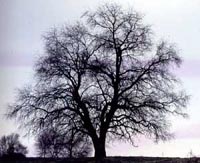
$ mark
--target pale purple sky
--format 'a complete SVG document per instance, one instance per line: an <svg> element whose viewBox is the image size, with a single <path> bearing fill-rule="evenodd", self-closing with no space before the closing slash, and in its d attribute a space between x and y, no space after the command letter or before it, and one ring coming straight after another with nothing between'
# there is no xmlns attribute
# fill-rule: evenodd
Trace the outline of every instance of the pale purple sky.
<svg viewBox="0 0 200 163"><path fill-rule="evenodd" d="M200 121L199 117L200 113L199 105L200 101L200 47L199 43L200 33L200 0L111 0L113 1L105 0L54 0L0 0L0 88L1 92L0 97L0 136L14 132L23 132L16 128L17 124L3 118L6 108L7 103L12 102L15 94L15 89L27 84L33 80L33 66L34 62L43 52L43 41L41 36L51 28L60 26L66 23L72 23L80 19L81 14L86 10L94 9L98 6L106 2L115 2L125 7L131 7L145 15L144 22L152 25L152 28L155 34L155 38L159 39L163 38L168 41L175 43L178 47L180 56L185 60L180 69L176 71L177 75L182 79L182 85L191 97L187 110L190 117L189 119L184 119L177 117L171 117L172 125L172 131L175 132L175 139L164 143L155 144L151 141L141 137L137 148L131 146L120 142L116 142L108 145L107 150L108 155L121 155L166 156L176 156L185 157L192 149L194 154L200 157ZM33 145L33 138L29 137L24 137L23 141L29 148L29 155L34 155L34 149L30 147Z"/></svg>

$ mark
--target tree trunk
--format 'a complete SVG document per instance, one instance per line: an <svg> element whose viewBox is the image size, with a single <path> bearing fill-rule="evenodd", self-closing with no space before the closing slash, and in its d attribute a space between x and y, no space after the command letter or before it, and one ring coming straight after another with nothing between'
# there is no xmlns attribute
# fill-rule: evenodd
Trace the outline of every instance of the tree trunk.
<svg viewBox="0 0 200 163"><path fill-rule="evenodd" d="M98 141L96 141L95 145L94 143L95 153L95 159L97 160L101 160L105 158L106 157L105 142L105 138L104 140L99 138Z"/></svg>

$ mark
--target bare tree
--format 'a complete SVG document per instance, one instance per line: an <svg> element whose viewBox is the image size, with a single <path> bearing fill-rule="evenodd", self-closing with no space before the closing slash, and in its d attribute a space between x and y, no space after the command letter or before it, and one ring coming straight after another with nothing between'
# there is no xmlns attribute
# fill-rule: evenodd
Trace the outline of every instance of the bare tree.
<svg viewBox="0 0 200 163"><path fill-rule="evenodd" d="M152 40L152 33L150 27L142 24L142 18L137 12L131 11L125 11L119 6L112 4L102 6L93 12L88 11L82 17L84 21L72 26L68 26L60 30L56 29L50 32L45 36L46 48L46 54L40 59L36 65L36 72L37 80L36 84L31 87L22 89L18 94L18 98L14 104L10 106L9 113L10 117L16 117L23 120L24 124L31 128L32 132L51 125L58 125L62 131L71 131L73 126L77 133L81 133L89 136L93 143L95 151L95 156L97 159L106 157L105 145L107 140L111 138L127 140L133 143L135 135L140 134L148 136L156 140L166 140L170 137L168 115L185 115L182 110L186 105L188 98L183 91L179 90L178 81L171 68L181 65L181 61L174 46L166 42L154 43Z"/></svg>
<svg viewBox="0 0 200 163"><path fill-rule="evenodd" d="M8 155L9 156L15 154L23 154L25 156L28 152L26 147L20 143L19 138L19 136L20 135L12 133L14 134L11 134L7 136L2 136L0 140L0 156Z"/></svg>
<svg viewBox="0 0 200 163"><path fill-rule="evenodd" d="M70 133L68 133L68 135L65 141L65 144L64 144L67 150L68 156L70 158L81 158L85 157L90 156L91 152L92 152L92 148L90 140L89 141L88 136L81 133L77 133L76 130L72 129Z"/></svg>
<svg viewBox="0 0 200 163"><path fill-rule="evenodd" d="M41 157L51 157L55 158L62 157L63 153L64 155L64 150L62 145L60 145L63 141L62 142L62 138L59 134L59 133L52 129L47 130L49 131L43 131L39 134L37 139L36 142L36 146L38 154Z"/></svg>
<svg viewBox="0 0 200 163"><path fill-rule="evenodd" d="M41 157L51 157L56 158L63 157L72 158L85 157L90 155L91 151L91 145L84 136L85 135L76 135L76 133L74 132L63 135L55 129L51 128L43 131L39 134L37 139L36 142L36 146L38 154Z"/></svg>

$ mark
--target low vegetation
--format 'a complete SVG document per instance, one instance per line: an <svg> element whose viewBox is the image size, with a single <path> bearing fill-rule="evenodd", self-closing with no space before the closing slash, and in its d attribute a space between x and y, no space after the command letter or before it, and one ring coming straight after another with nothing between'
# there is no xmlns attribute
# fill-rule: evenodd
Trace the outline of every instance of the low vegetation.
<svg viewBox="0 0 200 163"><path fill-rule="evenodd" d="M100 161L97 162L100 163L200 163L200 158L192 157L194 158L177 158L159 157L108 157ZM40 158L26 158L24 159L19 161L13 162L11 163L96 163L95 158L70 158L66 159ZM0 159L0 162L7 163L5 160Z"/></svg>

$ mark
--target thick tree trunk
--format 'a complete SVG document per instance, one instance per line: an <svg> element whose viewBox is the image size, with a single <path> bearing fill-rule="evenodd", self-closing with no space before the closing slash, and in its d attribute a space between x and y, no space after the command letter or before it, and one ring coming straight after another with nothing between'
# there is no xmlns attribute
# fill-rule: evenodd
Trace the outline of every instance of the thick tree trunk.
<svg viewBox="0 0 200 163"><path fill-rule="evenodd" d="M95 159L97 160L101 160L105 158L106 157L105 142L105 138L100 138L96 141L92 143L94 143L95 155Z"/></svg>

